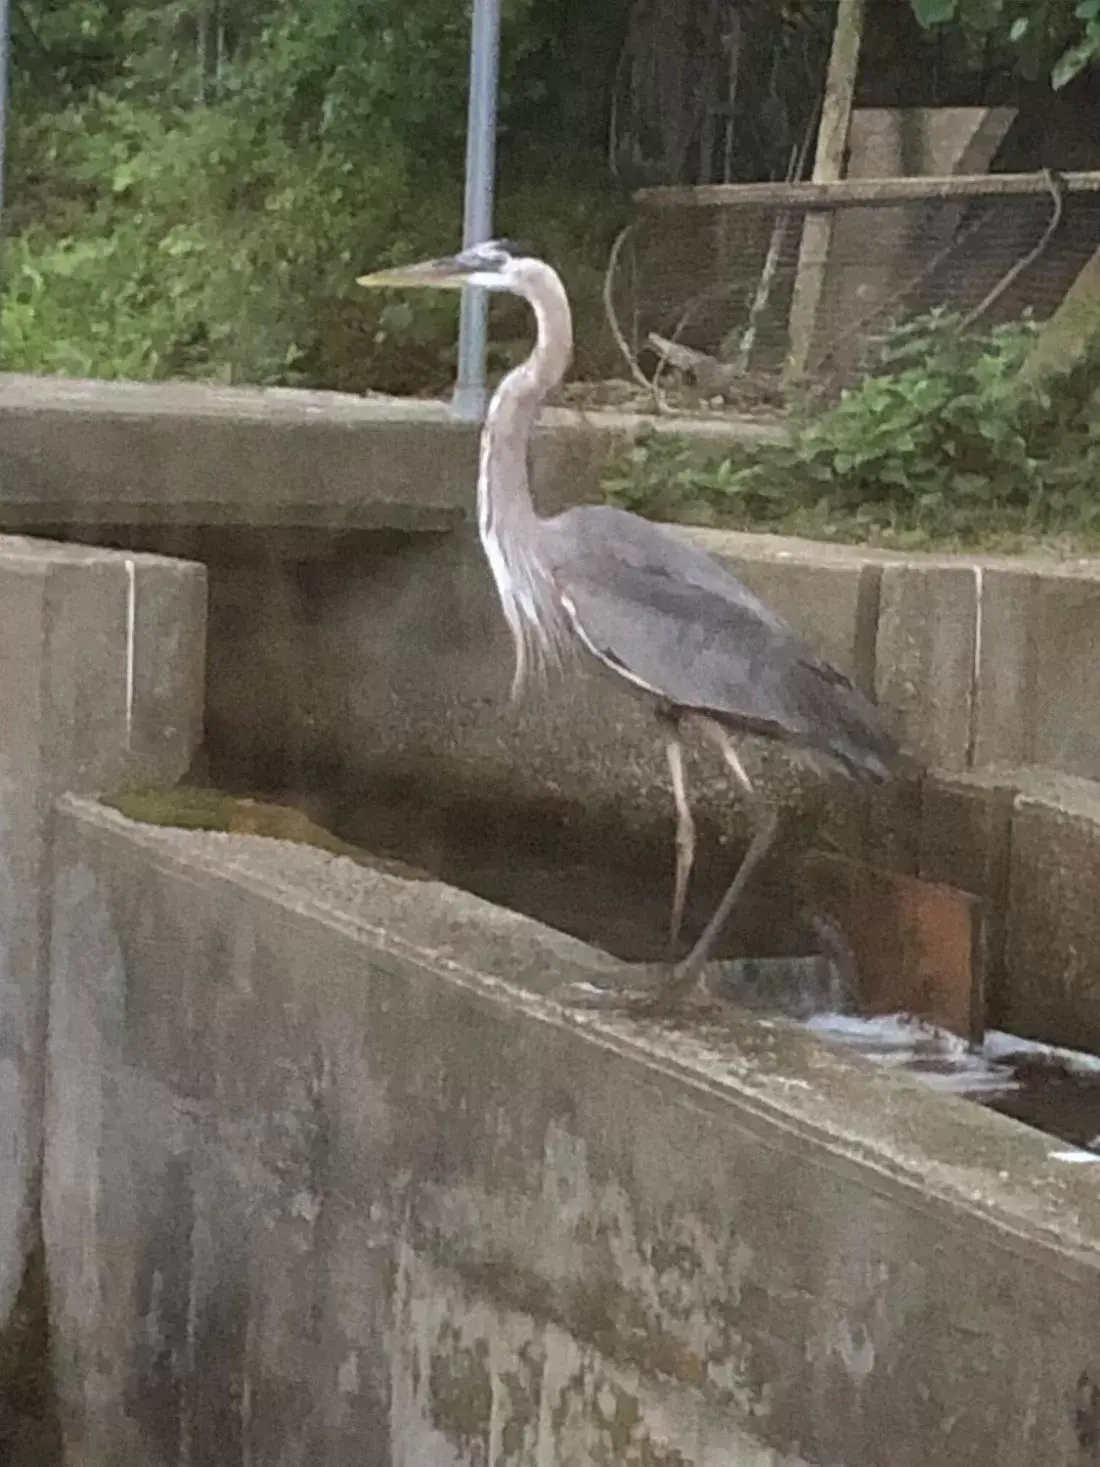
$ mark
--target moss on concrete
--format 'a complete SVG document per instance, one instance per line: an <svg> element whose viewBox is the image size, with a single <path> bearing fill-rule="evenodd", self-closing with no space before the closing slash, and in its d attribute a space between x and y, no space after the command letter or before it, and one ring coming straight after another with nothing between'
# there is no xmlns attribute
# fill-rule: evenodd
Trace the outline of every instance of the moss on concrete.
<svg viewBox="0 0 1100 1467"><path fill-rule="evenodd" d="M102 802L135 822L186 829L256 836L307 845L407 880L432 880L430 874L406 863L378 856L339 838L294 807L229 795L216 789L184 786L123 792Z"/></svg>

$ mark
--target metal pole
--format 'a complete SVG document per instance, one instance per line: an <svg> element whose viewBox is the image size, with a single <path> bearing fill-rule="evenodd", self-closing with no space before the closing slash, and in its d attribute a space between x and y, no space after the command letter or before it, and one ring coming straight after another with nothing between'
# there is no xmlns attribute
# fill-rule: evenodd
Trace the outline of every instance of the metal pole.
<svg viewBox="0 0 1100 1467"><path fill-rule="evenodd" d="M10 0L0 0L0 249L2 249L4 230L5 178L7 121L9 89L10 47Z"/></svg>
<svg viewBox="0 0 1100 1467"><path fill-rule="evenodd" d="M500 38L500 0L474 0L472 23L463 248L491 239ZM452 402L454 414L463 418L478 420L484 415L486 403L486 355L487 295L481 288L466 288L462 294L457 382Z"/></svg>

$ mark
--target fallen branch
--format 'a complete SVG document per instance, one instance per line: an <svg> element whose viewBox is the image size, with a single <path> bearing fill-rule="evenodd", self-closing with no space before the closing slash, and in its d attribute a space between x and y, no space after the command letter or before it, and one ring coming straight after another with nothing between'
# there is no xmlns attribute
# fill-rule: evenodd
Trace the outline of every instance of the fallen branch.
<svg viewBox="0 0 1100 1467"><path fill-rule="evenodd" d="M633 379L647 392L653 395L656 410L665 410L664 400L655 386L645 376L622 330L615 312L613 300L613 286L615 273L621 249L634 228L633 222L625 226L616 237L610 253L603 286L603 301L607 322Z"/></svg>

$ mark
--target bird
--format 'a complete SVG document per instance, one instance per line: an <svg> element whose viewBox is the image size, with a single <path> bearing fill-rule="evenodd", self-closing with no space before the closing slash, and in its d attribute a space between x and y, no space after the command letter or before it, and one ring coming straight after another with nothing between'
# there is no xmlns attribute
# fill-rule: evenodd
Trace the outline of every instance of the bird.
<svg viewBox="0 0 1100 1467"><path fill-rule="evenodd" d="M369 289L465 289L510 293L526 301L534 316L537 341L529 357L505 375L491 397L481 429L477 484L477 529L514 647L513 700L533 678L543 679L574 653L593 659L650 704L663 739L675 811L675 867L668 935L670 958L652 1005L667 1010L691 999L710 1001L706 962L747 885L774 843L779 818L749 778L738 750L737 735L758 736L804 750L855 782L880 786L892 778L901 752L880 711L848 678L814 653L787 622L723 565L674 530L615 506L585 504L548 518L538 515L529 484L527 447L542 404L563 379L573 356L573 327L568 293L554 266L504 239L475 244L453 255L374 271L357 279ZM686 897L695 859L696 835L685 770L684 735L694 728L713 746L752 812L752 836L733 880L690 951L677 962Z"/></svg>

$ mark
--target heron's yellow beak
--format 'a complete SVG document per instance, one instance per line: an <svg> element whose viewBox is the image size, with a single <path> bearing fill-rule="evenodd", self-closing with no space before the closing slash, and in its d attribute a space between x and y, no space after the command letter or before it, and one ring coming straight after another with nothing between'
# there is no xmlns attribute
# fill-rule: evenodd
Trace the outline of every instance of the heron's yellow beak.
<svg viewBox="0 0 1100 1467"><path fill-rule="evenodd" d="M469 271L461 268L453 256L382 270L359 277L356 282L360 286L372 289L426 288L460 289L465 283Z"/></svg>

